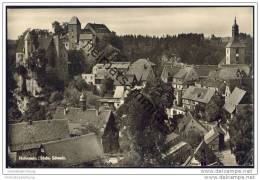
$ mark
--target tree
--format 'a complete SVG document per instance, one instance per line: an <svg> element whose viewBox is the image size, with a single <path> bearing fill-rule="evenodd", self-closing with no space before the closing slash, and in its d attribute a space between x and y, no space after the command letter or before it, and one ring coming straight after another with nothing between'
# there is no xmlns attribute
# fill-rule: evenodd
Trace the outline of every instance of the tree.
<svg viewBox="0 0 260 180"><path fill-rule="evenodd" d="M254 113L251 105L246 105L241 111L236 114L231 122L229 127L230 139L231 148L236 156L236 160L239 165L243 165L248 159L247 155L252 151L253 147L253 124L254 120L253 115Z"/></svg>
<svg viewBox="0 0 260 180"><path fill-rule="evenodd" d="M30 120L34 121L47 119L46 118L46 107L39 104L39 100L38 99L34 97L30 97L28 104L28 110L27 110L22 118L26 121Z"/></svg>
<svg viewBox="0 0 260 180"><path fill-rule="evenodd" d="M84 52L75 50L72 50L68 51L68 59L70 62L69 70L69 74L71 74L73 76L78 75L82 73L84 69L84 58L85 58L83 53Z"/></svg>
<svg viewBox="0 0 260 180"><path fill-rule="evenodd" d="M124 114L126 115L123 119L119 120L120 131L122 135L120 139L120 147L122 151L126 156L124 161L122 165L127 166L152 167L161 165L161 150L165 137L165 136L168 131L168 126L164 123L167 118L164 107L167 107L166 97L170 97L168 100L172 101L173 97L172 96L173 91L165 85L159 86L159 81L151 90L146 93L142 92L144 98L151 103L156 111L152 113L147 109L145 105L140 102L137 98L130 93L129 97L127 97L126 102L120 109L119 114ZM157 97L154 96L158 93Z"/></svg>
<svg viewBox="0 0 260 180"><path fill-rule="evenodd" d="M58 21L54 21L52 24L52 28L54 29L54 33L57 35L60 35L61 34L63 30L59 22Z"/></svg>
<svg viewBox="0 0 260 180"><path fill-rule="evenodd" d="M211 122L214 121L219 121L217 120L225 121L224 115L224 111L222 107L223 107L224 103L224 98L217 94L215 94L207 105L206 104L205 110L205 114L206 120Z"/></svg>

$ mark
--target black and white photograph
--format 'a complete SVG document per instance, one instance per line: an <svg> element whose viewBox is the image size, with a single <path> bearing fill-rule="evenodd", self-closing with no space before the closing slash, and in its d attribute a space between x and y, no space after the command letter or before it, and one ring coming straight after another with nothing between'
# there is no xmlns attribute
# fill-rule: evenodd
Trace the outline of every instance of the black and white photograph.
<svg viewBox="0 0 260 180"><path fill-rule="evenodd" d="M256 159L255 105L257 101L255 91L256 64L255 43L255 5L181 5L160 6L138 5L130 6L126 5L98 6L70 4L66 5L46 5L5 5L5 37L3 37L6 49L5 66L5 115L4 120L5 162L2 166L8 169L26 168L45 169L84 169L159 168L174 169L183 168L188 171L193 168L256 168Z"/></svg>

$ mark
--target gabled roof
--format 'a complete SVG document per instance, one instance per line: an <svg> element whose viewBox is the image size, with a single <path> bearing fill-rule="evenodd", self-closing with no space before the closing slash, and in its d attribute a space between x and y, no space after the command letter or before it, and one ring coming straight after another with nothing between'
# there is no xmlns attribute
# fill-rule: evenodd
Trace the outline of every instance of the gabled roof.
<svg viewBox="0 0 260 180"><path fill-rule="evenodd" d="M99 131L100 135L102 135L108 121L112 114L113 113L109 110L101 110L101 111L94 109L87 109L84 111L80 108L73 107L69 107L67 108L67 112L68 113L64 114L64 108L62 107L57 107L57 108L53 117L55 118L62 119L67 119L69 120L69 124L73 123L77 123L86 126L90 126L94 127Z"/></svg>
<svg viewBox="0 0 260 180"><path fill-rule="evenodd" d="M8 132L11 151L17 151L31 149L40 147L40 144L50 141L61 139L68 137L69 137L69 132L68 121L66 120L55 119L51 120L47 120L33 121L31 125L27 122L18 123L14 124L8 124L9 128Z"/></svg>
<svg viewBox="0 0 260 180"><path fill-rule="evenodd" d="M238 75L238 71L243 72L248 76L250 72L250 69L248 65L240 64L236 64L238 65L222 65L220 69L218 70L217 74L218 78L225 80L230 79L238 79L242 78Z"/></svg>
<svg viewBox="0 0 260 180"><path fill-rule="evenodd" d="M128 86L133 85L131 84L135 81L137 81L135 75L133 74L126 74L122 76L118 76L117 78L114 78L114 86Z"/></svg>
<svg viewBox="0 0 260 180"><path fill-rule="evenodd" d="M92 29L97 33L111 33L111 32L107 27L106 25L102 24L88 23L85 27L84 29L88 29L90 27Z"/></svg>
<svg viewBox="0 0 260 180"><path fill-rule="evenodd" d="M230 113L234 113L232 112L234 111L236 107L240 102L244 96L246 92L246 91L243 90L236 87L233 91L229 97L227 101L224 105L224 109Z"/></svg>
<svg viewBox="0 0 260 180"><path fill-rule="evenodd" d="M220 134L225 134L222 129L219 129L221 128L216 126L212 128L208 133L204 135L204 141L207 145L208 144L215 140L219 135Z"/></svg>
<svg viewBox="0 0 260 180"><path fill-rule="evenodd" d="M182 80L184 82L186 82L198 79L199 76L198 75L193 66L186 66L182 68L174 75L174 78Z"/></svg>
<svg viewBox="0 0 260 180"><path fill-rule="evenodd" d="M197 123L201 128L201 130L202 128L204 132L207 132L208 130L204 125L197 120L193 118L193 117L190 112L179 121L178 126L179 131L184 131L188 124L192 121Z"/></svg>
<svg viewBox="0 0 260 180"><path fill-rule="evenodd" d="M81 24L79 20L76 16L73 16L69 22L69 24L74 25Z"/></svg>
<svg viewBox="0 0 260 180"><path fill-rule="evenodd" d="M231 48L229 47L233 48L246 47L245 44L239 41L233 40L233 39L229 42L228 43L226 46L226 48Z"/></svg>
<svg viewBox="0 0 260 180"><path fill-rule="evenodd" d="M179 142L180 140L180 136L177 134L173 132L167 135L165 140L165 144L167 144L173 141L175 142Z"/></svg>
<svg viewBox="0 0 260 180"><path fill-rule="evenodd" d="M123 69L127 70L129 68L130 64L129 62L112 62L105 64L105 67L104 64L100 63L96 64L94 67L100 68L104 69L110 67L108 68L110 69L106 70L107 71L112 68Z"/></svg>
<svg viewBox="0 0 260 180"><path fill-rule="evenodd" d="M211 99L215 93L215 90L210 88L202 88L193 86L189 86L189 88L185 90L184 94L183 94L182 98L185 99L191 100L203 103L208 103Z"/></svg>
<svg viewBox="0 0 260 180"><path fill-rule="evenodd" d="M197 73L199 77L208 77L208 76L210 72L210 71L215 70L219 69L218 68L218 66L216 65L195 65L194 68Z"/></svg>
<svg viewBox="0 0 260 180"><path fill-rule="evenodd" d="M136 77L137 81L148 81L150 79L154 78L154 76L155 76L152 68L155 64L150 61L146 59L139 59L131 64L128 73L130 74L134 74Z"/></svg>
<svg viewBox="0 0 260 180"><path fill-rule="evenodd" d="M99 138L93 133L90 133L85 135L62 139L62 140L53 141L43 144L43 147L48 157L56 156L57 157L64 157L67 159L63 160L52 160L51 163L52 165L56 165L60 167L66 167L75 165L79 165L83 163L90 162L97 160L103 157L103 148Z"/></svg>
<svg viewBox="0 0 260 180"><path fill-rule="evenodd" d="M183 68L180 66L164 65L161 76L161 79L166 82L168 78L168 77L172 77L181 69L179 68Z"/></svg>

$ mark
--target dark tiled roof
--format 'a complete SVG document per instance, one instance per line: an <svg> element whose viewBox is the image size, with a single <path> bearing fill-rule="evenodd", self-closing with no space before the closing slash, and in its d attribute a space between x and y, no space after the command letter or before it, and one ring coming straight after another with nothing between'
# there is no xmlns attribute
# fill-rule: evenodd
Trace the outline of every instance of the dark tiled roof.
<svg viewBox="0 0 260 180"><path fill-rule="evenodd" d="M190 87L186 90L185 91L182 97L184 99L192 100L195 101L204 103L208 103L211 99L213 96L215 92L215 90L213 89L207 88L203 88L192 86L188 86Z"/></svg>
<svg viewBox="0 0 260 180"><path fill-rule="evenodd" d="M89 26L97 33L111 33L111 32L107 27L106 25L102 24L88 23L84 29L87 29L87 26Z"/></svg>
<svg viewBox="0 0 260 180"><path fill-rule="evenodd" d="M195 66L194 67L194 68L197 73L199 77L207 77L209 75L210 71L215 70L219 69L218 68L218 66L216 65L197 65Z"/></svg>
<svg viewBox="0 0 260 180"><path fill-rule="evenodd" d="M103 148L99 138L93 133L89 134L88 134L71 138L62 139L62 140L53 141L43 144L43 147L48 157L56 156L59 157L65 156L66 160L53 160L52 159L51 164L56 165L60 167L66 167L74 165L79 165L86 162L91 162L95 160L97 160L103 157Z"/></svg>
<svg viewBox="0 0 260 180"><path fill-rule="evenodd" d="M202 129L205 134L208 130L202 123L195 119L193 117L190 112L185 116L184 117L184 118L180 120L179 125L178 123L178 127L179 131L184 131L185 129L188 125L188 124L193 122L194 123L199 124L197 125L201 128L199 129Z"/></svg>
<svg viewBox="0 0 260 180"><path fill-rule="evenodd" d="M83 126L95 127L99 132L101 136L102 136L107 123L112 113L110 110L102 110L99 112L95 109L88 109L84 111L80 108L70 107L69 106L66 114L64 114L64 108L62 107L57 107L56 111L53 117L59 119L67 119L69 120L69 124L74 123L79 124Z"/></svg>
<svg viewBox="0 0 260 180"><path fill-rule="evenodd" d="M68 121L66 120L58 120L52 119L54 120L49 120L33 121L31 125L27 122L18 123L14 124L9 124L9 132L8 130L9 135L9 139L11 151L27 150L28 149L36 148L40 147L40 144L50 141L61 139L68 137L69 137L69 132Z"/></svg>
<svg viewBox="0 0 260 180"><path fill-rule="evenodd" d="M91 30L87 29L81 29L81 34L92 34Z"/></svg>
<svg viewBox="0 0 260 180"><path fill-rule="evenodd" d="M235 48L240 47L245 47L245 44L237 40L238 41L234 40L232 40L229 42L228 43L226 46L227 48L231 47Z"/></svg>
<svg viewBox="0 0 260 180"><path fill-rule="evenodd" d="M218 71L218 78L225 80L230 79L240 79L240 76L238 74L238 70L241 71L243 71L248 77L250 69L247 65L222 65L220 69Z"/></svg>
<svg viewBox="0 0 260 180"><path fill-rule="evenodd" d="M165 140L165 144L167 144L173 141L176 142L180 141L180 136L177 134L173 132L171 134L167 135Z"/></svg>
<svg viewBox="0 0 260 180"><path fill-rule="evenodd" d="M218 137L220 133L224 134L223 130L221 130L221 129L217 127L213 127L209 132L204 135L204 142L207 144L209 144L213 141Z"/></svg>
<svg viewBox="0 0 260 180"><path fill-rule="evenodd" d="M189 113L181 119L178 124L178 127L179 131L183 131L185 127L193 118L191 114Z"/></svg>
<svg viewBox="0 0 260 180"><path fill-rule="evenodd" d="M174 79L175 78L182 80L184 82L186 82L198 79L199 77L193 66L186 66L182 68L174 75Z"/></svg>
<svg viewBox="0 0 260 180"><path fill-rule="evenodd" d="M139 81L147 81L154 78L154 76L155 76L152 68L155 64L146 59L140 59L131 64L128 73L130 74L134 74L136 77L138 82Z"/></svg>
<svg viewBox="0 0 260 180"><path fill-rule="evenodd" d="M181 66L177 66L165 65L162 72L161 77L161 79L167 81L168 77L172 77L183 67Z"/></svg>

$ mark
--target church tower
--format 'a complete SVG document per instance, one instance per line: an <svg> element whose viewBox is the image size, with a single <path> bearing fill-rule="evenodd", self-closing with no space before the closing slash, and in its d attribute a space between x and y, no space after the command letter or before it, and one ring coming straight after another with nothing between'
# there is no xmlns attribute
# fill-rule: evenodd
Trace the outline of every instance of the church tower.
<svg viewBox="0 0 260 180"><path fill-rule="evenodd" d="M236 19L235 17L234 23L232 27L232 37L230 41L226 46L226 63L224 64L245 64L245 46L241 41L240 43L239 36L239 27L237 24Z"/></svg>

